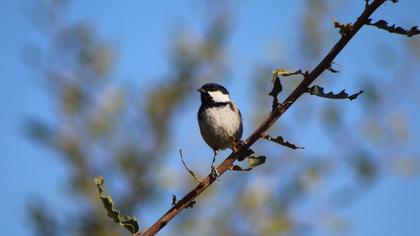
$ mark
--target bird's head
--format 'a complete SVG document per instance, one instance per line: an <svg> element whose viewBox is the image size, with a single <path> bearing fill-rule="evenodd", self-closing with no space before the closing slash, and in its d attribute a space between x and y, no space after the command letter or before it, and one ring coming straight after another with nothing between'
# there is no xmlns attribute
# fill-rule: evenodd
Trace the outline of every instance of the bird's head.
<svg viewBox="0 0 420 236"><path fill-rule="evenodd" d="M202 104L207 103L226 103L231 101L229 94L229 93L226 88L216 83L208 83L204 85L200 88L196 90L201 93L201 100Z"/></svg>

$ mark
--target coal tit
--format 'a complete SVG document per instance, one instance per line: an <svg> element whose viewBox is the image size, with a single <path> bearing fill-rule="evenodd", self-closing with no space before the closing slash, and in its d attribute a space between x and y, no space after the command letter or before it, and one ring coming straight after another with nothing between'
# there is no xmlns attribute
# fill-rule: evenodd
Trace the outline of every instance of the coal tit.
<svg viewBox="0 0 420 236"><path fill-rule="evenodd" d="M218 175L214 167L215 158L218 150L223 150L227 148L234 149L235 145L239 142L242 136L243 130L242 120L240 111L231 99L226 88L216 83L207 83L197 90L201 95L201 105L197 114L201 135L205 142L213 149L214 153L211 169L213 175L217 177Z"/></svg>

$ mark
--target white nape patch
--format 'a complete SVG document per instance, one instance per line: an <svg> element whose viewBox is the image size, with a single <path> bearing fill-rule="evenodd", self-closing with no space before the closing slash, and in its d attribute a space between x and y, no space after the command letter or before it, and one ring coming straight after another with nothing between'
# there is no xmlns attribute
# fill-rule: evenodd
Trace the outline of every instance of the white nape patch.
<svg viewBox="0 0 420 236"><path fill-rule="evenodd" d="M228 94L224 94L220 91L210 91L208 92L214 102L219 103L229 102L230 100L230 98Z"/></svg>

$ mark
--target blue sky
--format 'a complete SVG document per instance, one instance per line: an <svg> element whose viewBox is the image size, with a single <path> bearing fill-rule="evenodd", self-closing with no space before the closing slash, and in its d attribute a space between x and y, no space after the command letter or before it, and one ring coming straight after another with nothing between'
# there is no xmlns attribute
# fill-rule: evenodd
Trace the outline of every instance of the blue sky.
<svg viewBox="0 0 420 236"><path fill-rule="evenodd" d="M11 1L3 0L0 12L0 29L2 33L0 48L0 69L2 80L0 91L1 110L0 119L0 185L4 189L0 195L2 206L0 213L0 232L11 236L29 235L30 231L26 225L25 207L31 197L47 198L50 205L63 209L64 205L61 201L63 187L59 185L65 181L67 172L64 162L57 157L55 153L37 145L23 135L23 125L26 118L35 117L56 122L52 109L53 105L43 88L38 74L24 64L23 50L29 44L45 45L45 39L30 21L28 14L29 6L23 1ZM186 25L193 26L197 31L204 24L205 8L197 1L123 1L113 5L111 1L75 1L71 5L68 17L75 20L83 19L95 26L102 38L108 40L117 48L118 60L114 74L118 83L141 85L146 81L135 78L152 78L170 72L168 61L169 44L172 39L174 27ZM292 57L299 54L286 46L298 40L292 25L302 8L302 1L268 1L262 4L257 1L233 1L235 8L232 27L233 31L227 45L230 64L236 71L226 85L230 87L245 115L249 112L242 97L246 97L241 85L241 80L251 73L250 69L254 63L270 61L273 56L268 52L274 47L285 49L282 58ZM360 196L359 200L339 213L349 219L349 235L416 236L420 234L420 226L417 221L420 217L420 177L390 176L383 178ZM388 36L371 29L362 31L339 56L338 60L342 65L346 65L346 78L358 77L365 69L360 65L370 65L369 57L357 57L360 53L367 54L374 52L369 46L376 37L388 37L388 42L398 48L404 39L394 35ZM420 24L420 17L415 9L419 9L420 3L416 1L402 1L395 6L389 3L376 15L404 25ZM340 7L337 12L329 12L344 22L351 21L357 16L363 6L363 2L345 1L348 6ZM347 80L340 85L354 91L358 89L351 81ZM278 37L284 45L278 45ZM413 117L419 117L416 111ZM251 132L250 128L244 132Z"/></svg>

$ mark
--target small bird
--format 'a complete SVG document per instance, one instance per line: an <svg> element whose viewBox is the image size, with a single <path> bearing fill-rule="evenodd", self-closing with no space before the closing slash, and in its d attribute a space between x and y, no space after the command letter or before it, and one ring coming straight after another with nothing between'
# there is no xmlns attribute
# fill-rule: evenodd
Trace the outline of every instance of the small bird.
<svg viewBox="0 0 420 236"><path fill-rule="evenodd" d="M217 154L218 150L223 150L227 148L235 149L236 145L241 139L243 131L243 127L241 113L233 101L232 101L226 88L216 83L207 83L197 90L201 95L201 105L197 114L201 135L204 140L213 150L214 154L211 169L211 174L216 177L219 175L214 166L215 158Z"/></svg>

